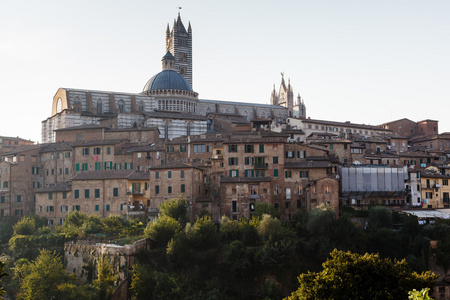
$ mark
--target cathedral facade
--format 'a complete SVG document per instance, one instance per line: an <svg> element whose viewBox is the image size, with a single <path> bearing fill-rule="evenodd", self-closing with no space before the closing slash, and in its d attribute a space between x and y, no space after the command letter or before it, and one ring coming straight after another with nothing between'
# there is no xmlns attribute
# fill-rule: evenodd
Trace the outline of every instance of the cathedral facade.
<svg viewBox="0 0 450 300"><path fill-rule="evenodd" d="M59 88L53 98L52 115L42 122L42 143L50 143L55 141L55 130L85 125L96 125L107 128L119 129L143 127L157 127L160 133L160 137L167 140L184 135L195 135L204 133L213 129L214 115L220 114L235 115L244 118L249 121L256 119L271 119L275 121L283 120L290 116L305 117L305 111L303 102L299 96L295 106L293 102L293 92L290 83L286 86L283 77L279 94L273 91L270 105L253 103L199 99L197 94L192 87L192 29L190 24L186 31L179 14L171 31L168 25L166 33L166 53L162 59L162 71L153 76L145 85L141 93L127 93L79 89Z"/></svg>

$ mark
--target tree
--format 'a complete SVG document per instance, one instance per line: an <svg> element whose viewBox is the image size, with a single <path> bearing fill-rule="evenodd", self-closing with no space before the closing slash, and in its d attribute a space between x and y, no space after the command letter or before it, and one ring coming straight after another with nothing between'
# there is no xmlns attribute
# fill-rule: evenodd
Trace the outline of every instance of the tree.
<svg viewBox="0 0 450 300"><path fill-rule="evenodd" d="M336 219L336 213L328 206L315 207L310 213L306 226L309 233L315 236L326 234L332 226Z"/></svg>
<svg viewBox="0 0 450 300"><path fill-rule="evenodd" d="M2 283L2 279L1 278L5 276L8 276L8 274L4 272L4 268L5 264L4 263L0 261L0 296L3 296L6 292L3 287Z"/></svg>
<svg viewBox="0 0 450 300"><path fill-rule="evenodd" d="M269 215L263 215L262 219L259 223L257 229L259 234L261 238L264 242L275 242L280 241L284 239L289 238L289 239L294 237L294 233L287 228L282 226L283 225L279 219L273 218Z"/></svg>
<svg viewBox="0 0 450 300"><path fill-rule="evenodd" d="M216 225L214 224L209 216L205 216L196 220L195 224L192 226L186 226L186 235L189 240L191 245L195 248L199 250L206 250L217 245L219 241L219 234L217 230Z"/></svg>
<svg viewBox="0 0 450 300"><path fill-rule="evenodd" d="M263 214L267 214L273 217L274 218L280 218L280 211L276 208L275 208L274 204L270 204L261 202L257 202L256 204L255 202L255 211L254 215L257 217L262 218Z"/></svg>
<svg viewBox="0 0 450 300"><path fill-rule="evenodd" d="M309 272L305 274L301 274L298 278L300 286L291 296L285 299L291 300L300 299L371 299L375 300L402 299L407 299L408 291L433 286L437 276L430 271L424 272L420 274L411 271L405 260L400 261L396 260L384 259L376 254L367 254L363 255L335 250L331 253L331 258L323 263L323 270L319 273Z"/></svg>
<svg viewBox="0 0 450 300"><path fill-rule="evenodd" d="M123 219L118 215L109 215L108 217L101 219L102 225L103 223L105 233L112 235L113 234L118 233L122 230L123 226Z"/></svg>
<svg viewBox="0 0 450 300"><path fill-rule="evenodd" d="M380 206L374 206L369 209L369 221L368 219L369 228L375 230L388 227L391 225L392 218L392 214L390 210L386 207Z"/></svg>
<svg viewBox="0 0 450 300"><path fill-rule="evenodd" d="M36 228L36 224L35 220L31 217L22 217L13 227L14 235L31 235L35 232Z"/></svg>
<svg viewBox="0 0 450 300"><path fill-rule="evenodd" d="M62 262L60 256L45 249L42 249L36 260L22 267L23 277L21 288L22 299L27 300L45 300L53 298L58 299L62 299L66 298L59 288L62 284L70 283L74 284L76 280L76 276L73 274L70 275L66 273Z"/></svg>
<svg viewBox="0 0 450 300"><path fill-rule="evenodd" d="M413 300L434 300L428 295L429 289L430 288L425 288L419 291L414 290L409 292L409 295L408 299Z"/></svg>
<svg viewBox="0 0 450 300"><path fill-rule="evenodd" d="M182 198L178 198L173 199L170 199L170 200L159 205L159 208L161 212L161 215L166 216L172 217L176 220L183 226L187 223L187 201Z"/></svg>
<svg viewBox="0 0 450 300"><path fill-rule="evenodd" d="M147 227L144 231L145 236L155 242L158 246L162 247L166 247L168 242L175 236L175 234L181 231L182 227L179 222L175 219L168 216L164 215L153 222L148 223Z"/></svg>
<svg viewBox="0 0 450 300"><path fill-rule="evenodd" d="M103 300L110 299L115 289L115 284L118 278L118 275L115 275L113 271L113 266L108 256L101 256L98 262L97 268L98 278L94 281L94 285L98 290L98 299Z"/></svg>

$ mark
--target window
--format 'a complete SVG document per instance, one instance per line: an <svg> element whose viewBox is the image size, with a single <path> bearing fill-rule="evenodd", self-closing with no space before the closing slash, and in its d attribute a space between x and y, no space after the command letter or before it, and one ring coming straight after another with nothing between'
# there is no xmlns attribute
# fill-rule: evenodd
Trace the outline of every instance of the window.
<svg viewBox="0 0 450 300"><path fill-rule="evenodd" d="M101 162L95 162L95 168L96 172L97 170L101 170Z"/></svg>
<svg viewBox="0 0 450 300"><path fill-rule="evenodd" d="M101 148L99 147L95 148L93 148L93 154L96 155L100 155L101 152Z"/></svg>
<svg viewBox="0 0 450 300"><path fill-rule="evenodd" d="M155 174L155 179L159 179L159 171L156 171Z"/></svg>
<svg viewBox="0 0 450 300"><path fill-rule="evenodd" d="M194 147L193 149L194 153L204 153L206 148L204 144L201 144L197 145L193 145Z"/></svg>
<svg viewBox="0 0 450 300"><path fill-rule="evenodd" d="M0 203L5 203L5 196L0 196Z"/></svg>
<svg viewBox="0 0 450 300"><path fill-rule="evenodd" d="M253 153L254 151L254 145L245 145L244 148L244 152L247 153Z"/></svg>
<svg viewBox="0 0 450 300"><path fill-rule="evenodd" d="M168 193L171 194L172 192L172 187L170 186L168 186Z"/></svg>
<svg viewBox="0 0 450 300"><path fill-rule="evenodd" d="M54 206L47 206L46 209L47 212L54 212Z"/></svg>
<svg viewBox="0 0 450 300"><path fill-rule="evenodd" d="M330 187L331 186L327 185L325 187L325 192L326 194L330 194Z"/></svg>
<svg viewBox="0 0 450 300"><path fill-rule="evenodd" d="M99 205L95 205L95 211L99 211Z"/></svg>
<svg viewBox="0 0 450 300"><path fill-rule="evenodd" d="M278 186L274 186L274 195L279 195L279 187Z"/></svg>
<svg viewBox="0 0 450 300"><path fill-rule="evenodd" d="M300 178L308 178L309 176L309 171L301 171L299 172Z"/></svg>
<svg viewBox="0 0 450 300"><path fill-rule="evenodd" d="M48 194L48 199L51 200L53 199L53 194L54 193L50 192Z"/></svg>
<svg viewBox="0 0 450 300"><path fill-rule="evenodd" d="M68 206L60 206L60 211L63 212L68 212Z"/></svg>
<svg viewBox="0 0 450 300"><path fill-rule="evenodd" d="M89 148L82 148L82 155L85 156L89 155Z"/></svg>
<svg viewBox="0 0 450 300"><path fill-rule="evenodd" d="M63 192L62 193L62 199L67 199L67 192L65 191Z"/></svg>
<svg viewBox="0 0 450 300"><path fill-rule="evenodd" d="M111 205L107 204L105 209L106 211L110 211L110 206Z"/></svg>
<svg viewBox="0 0 450 300"><path fill-rule="evenodd" d="M233 213L237 212L237 202L238 201L234 200L232 202L232 211Z"/></svg>
<svg viewBox="0 0 450 300"><path fill-rule="evenodd" d="M228 152L232 152L233 153L237 152L237 145L229 145L228 148Z"/></svg>
<svg viewBox="0 0 450 300"><path fill-rule="evenodd" d="M88 163L82 163L82 171L88 171Z"/></svg>
<svg viewBox="0 0 450 300"><path fill-rule="evenodd" d="M431 192L426 192L426 198L428 199L432 199L433 197L433 193Z"/></svg>
<svg viewBox="0 0 450 300"><path fill-rule="evenodd" d="M156 185L155 188L155 194L159 194L159 185Z"/></svg>
<svg viewBox="0 0 450 300"><path fill-rule="evenodd" d="M448 186L448 179L443 179L443 185Z"/></svg>
<svg viewBox="0 0 450 300"><path fill-rule="evenodd" d="M254 157L245 157L244 160L244 164L247 165L254 165Z"/></svg>
<svg viewBox="0 0 450 300"><path fill-rule="evenodd" d="M168 146L167 148L167 152L170 153L170 152L174 152L174 146Z"/></svg>
<svg viewBox="0 0 450 300"><path fill-rule="evenodd" d="M69 169L67 168L66 167L64 172L66 176L67 175L69 174Z"/></svg>
<svg viewBox="0 0 450 300"><path fill-rule="evenodd" d="M168 171L168 178L171 179L172 177L172 171Z"/></svg>
<svg viewBox="0 0 450 300"><path fill-rule="evenodd" d="M264 144L260 144L259 147L259 153L264 153Z"/></svg>
<svg viewBox="0 0 450 300"><path fill-rule="evenodd" d="M279 175L279 170L278 169L274 169L273 171L274 173L274 177L278 177Z"/></svg>
<svg viewBox="0 0 450 300"><path fill-rule="evenodd" d="M231 157L228 159L228 163L230 166L234 165L238 165L238 158L236 157Z"/></svg>
<svg viewBox="0 0 450 300"><path fill-rule="evenodd" d="M133 168L133 167L132 163L125 163L125 170L132 170Z"/></svg>
<svg viewBox="0 0 450 300"><path fill-rule="evenodd" d="M292 178L292 171L290 170L286 170L285 173L285 178Z"/></svg>
<svg viewBox="0 0 450 300"><path fill-rule="evenodd" d="M186 145L180 145L180 152L186 152Z"/></svg>
<svg viewBox="0 0 450 300"><path fill-rule="evenodd" d="M118 188L113 188L113 196L116 197L120 194L119 193Z"/></svg>
<svg viewBox="0 0 450 300"><path fill-rule="evenodd" d="M286 191L286 199L291 199L291 189L290 188L286 188L285 193Z"/></svg>
<svg viewBox="0 0 450 300"><path fill-rule="evenodd" d="M294 151L286 151L285 153L285 157L288 158L293 158L294 156Z"/></svg>
<svg viewBox="0 0 450 300"><path fill-rule="evenodd" d="M330 150L333 150L334 149L334 145L332 144L330 144L329 147Z"/></svg>
<svg viewBox="0 0 450 300"><path fill-rule="evenodd" d="M239 177L239 173L238 170L229 170L229 177Z"/></svg>
<svg viewBox="0 0 450 300"><path fill-rule="evenodd" d="M180 188L181 193L185 193L185 184L181 184L181 190Z"/></svg>
<svg viewBox="0 0 450 300"><path fill-rule="evenodd" d="M85 195L85 197L87 200L90 196L90 190L89 189L85 189L84 191Z"/></svg>
<svg viewBox="0 0 450 300"><path fill-rule="evenodd" d="M273 159L273 164L278 164L278 160L279 162L278 157L279 156L274 156Z"/></svg>
<svg viewBox="0 0 450 300"><path fill-rule="evenodd" d="M80 171L80 166L78 162L75 166L75 171L78 171L76 172Z"/></svg>
<svg viewBox="0 0 450 300"><path fill-rule="evenodd" d="M73 211L80 211L80 205L73 205Z"/></svg>
<svg viewBox="0 0 450 300"><path fill-rule="evenodd" d="M74 199L78 199L79 197L79 191L80 190L76 189L74 191Z"/></svg>
<svg viewBox="0 0 450 300"><path fill-rule="evenodd" d="M96 199L100 198L100 189L95 189L95 193L94 191L95 197Z"/></svg>
<svg viewBox="0 0 450 300"><path fill-rule="evenodd" d="M71 154L70 152L65 152L64 157L66 158L70 158Z"/></svg>
<svg viewBox="0 0 450 300"><path fill-rule="evenodd" d="M38 175L39 173L39 168L37 167L32 167L32 175Z"/></svg>

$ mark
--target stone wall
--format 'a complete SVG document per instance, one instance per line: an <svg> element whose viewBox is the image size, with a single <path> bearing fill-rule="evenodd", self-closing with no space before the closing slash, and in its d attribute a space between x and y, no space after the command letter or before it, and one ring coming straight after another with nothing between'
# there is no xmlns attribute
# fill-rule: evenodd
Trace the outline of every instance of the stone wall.
<svg viewBox="0 0 450 300"><path fill-rule="evenodd" d="M121 246L112 244L106 244L87 241L81 241L65 243L64 250L65 251L64 256L67 272L74 273L78 277L80 282L87 282L89 270L92 270L94 279L97 272L97 263L101 256L109 256L110 262L112 262L114 272L119 275L119 281L121 282L127 278L128 272L131 269L135 262L136 256L141 249L149 249L149 243L145 238L130 245Z"/></svg>

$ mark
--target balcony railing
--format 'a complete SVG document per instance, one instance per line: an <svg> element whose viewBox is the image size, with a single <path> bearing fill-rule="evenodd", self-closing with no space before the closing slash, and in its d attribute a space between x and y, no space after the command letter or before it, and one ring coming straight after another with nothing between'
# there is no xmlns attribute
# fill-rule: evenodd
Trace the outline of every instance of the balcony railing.
<svg viewBox="0 0 450 300"><path fill-rule="evenodd" d="M254 165L254 169L267 169L268 167L268 163L255 163Z"/></svg>

